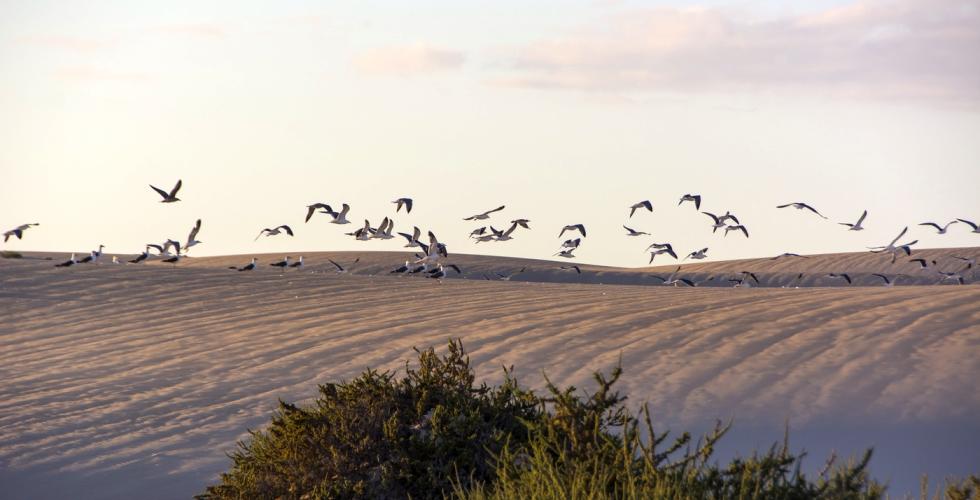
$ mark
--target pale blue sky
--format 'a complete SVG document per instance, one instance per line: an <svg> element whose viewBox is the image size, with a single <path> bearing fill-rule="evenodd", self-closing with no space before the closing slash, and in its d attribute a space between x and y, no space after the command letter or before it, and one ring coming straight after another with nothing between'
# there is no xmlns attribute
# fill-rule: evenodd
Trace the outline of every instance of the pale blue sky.
<svg viewBox="0 0 980 500"><path fill-rule="evenodd" d="M4 249L87 250L104 242L108 252L134 253L150 242L184 237L196 218L205 219L197 255L332 250L398 250L400 242L355 242L323 219L302 223L306 203L351 203L354 222L394 215L390 199L411 195L418 205L411 215L396 214L396 230L433 229L452 251L545 258L557 251L560 226L583 221L591 232L578 253L580 262L644 266L649 241L670 241L683 254L706 245L714 259L856 250L889 241L904 226L928 220L979 219L980 134L977 3L948 1L794 2L621 2L596 0L579 2L450 2L282 2L273 7L260 2L0 2L0 230L35 220L43 224ZM504 203L509 209L491 220L500 228L514 217L530 217L533 229L510 242L475 245L465 237L475 225L459 219ZM750 240L711 234L708 218L676 202L687 191L704 194L704 210L737 213L753 234ZM940 237L921 227L912 231L925 247L978 245L963 225ZM147 185L168 186L183 178L182 203L162 206ZM260 228L286 223L297 229L297 237L252 241ZM795 200L810 202L831 218L830 222L773 206ZM833 222L853 221L866 208L870 213L864 233L849 233ZM656 212L626 219L628 205L651 198ZM654 238L626 239L620 226L626 222Z"/></svg>

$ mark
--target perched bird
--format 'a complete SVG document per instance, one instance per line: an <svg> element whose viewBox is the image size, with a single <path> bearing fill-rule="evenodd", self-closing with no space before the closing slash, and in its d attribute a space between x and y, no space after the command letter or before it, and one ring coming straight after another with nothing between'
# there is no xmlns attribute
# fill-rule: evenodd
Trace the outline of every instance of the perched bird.
<svg viewBox="0 0 980 500"><path fill-rule="evenodd" d="M957 220L952 220L954 221L949 222L944 226L940 226L939 224L932 222L926 222L918 224L921 226L932 226L937 230L937 234L946 234L947 230L950 225L957 223Z"/></svg>
<svg viewBox="0 0 980 500"><path fill-rule="evenodd" d="M69 259L61 263L55 265L55 267L68 267L73 265L77 263L76 258L76 254L72 253Z"/></svg>
<svg viewBox="0 0 980 500"><path fill-rule="evenodd" d="M530 220L528 219L523 218L519 219L516 219L511 221L512 224L517 224L526 229L530 229L529 224Z"/></svg>
<svg viewBox="0 0 980 500"><path fill-rule="evenodd" d="M172 257L162 260L162 262L169 263L175 266L178 261L182 258L181 255L177 254L178 255L173 255Z"/></svg>
<svg viewBox="0 0 980 500"><path fill-rule="evenodd" d="M801 255L794 253L788 253L788 252L776 256L770 259L771 260L775 260L786 257L793 257L804 258L809 258L809 257Z"/></svg>
<svg viewBox="0 0 980 500"><path fill-rule="evenodd" d="M404 206L406 209L406 213L410 213L412 209L413 205L413 200L410 198L403 198L405 197L392 201L392 203L396 204L396 214Z"/></svg>
<svg viewBox="0 0 980 500"><path fill-rule="evenodd" d="M149 254L148 250L143 252L133 259L128 261L129 263L136 264L142 263L144 261L148 258L150 254Z"/></svg>
<svg viewBox="0 0 980 500"><path fill-rule="evenodd" d="M405 264L391 271L390 270L390 274L398 274L407 272L409 269L409 261L405 261Z"/></svg>
<svg viewBox="0 0 980 500"><path fill-rule="evenodd" d="M241 267L229 266L229 269L233 269L240 272L247 271L251 271L255 269L256 265L257 259L252 257L250 263L245 265Z"/></svg>
<svg viewBox="0 0 980 500"><path fill-rule="evenodd" d="M837 224L848 226L850 231L860 231L864 229L862 224L868 213L866 209L855 224L847 223L839 223Z"/></svg>
<svg viewBox="0 0 980 500"><path fill-rule="evenodd" d="M739 224L737 225L725 226L725 235L726 237L729 231L739 231L739 230L743 232L746 238L748 238L749 234L746 227L743 225Z"/></svg>
<svg viewBox="0 0 980 500"><path fill-rule="evenodd" d="M292 229L287 225L281 225L274 228L266 228L260 231L257 237L253 241L264 235L268 237L278 235L284 231L289 236L294 236Z"/></svg>
<svg viewBox="0 0 980 500"><path fill-rule="evenodd" d="M318 210L323 209L322 213L331 213L332 209L329 204L319 203L315 203L310 205L306 205L308 210L305 219L305 223L309 221L314 213Z"/></svg>
<svg viewBox="0 0 980 500"><path fill-rule="evenodd" d="M28 229L33 226L39 226L39 223L29 223L27 224L23 224L16 227L3 233L4 235L4 242L6 243L9 239L10 236L14 236L18 239L22 239L23 233Z"/></svg>
<svg viewBox="0 0 980 500"><path fill-rule="evenodd" d="M846 273L829 273L827 276L831 278L835 278L844 279L849 285L852 284L852 278Z"/></svg>
<svg viewBox="0 0 980 500"><path fill-rule="evenodd" d="M799 210L805 210L803 209L809 210L822 218L827 219L828 218L819 213L816 209L809 205L805 203L799 202L795 202L782 205L776 207L781 208L791 207L795 208Z"/></svg>
<svg viewBox="0 0 980 500"><path fill-rule="evenodd" d="M645 208L652 213L653 209L652 204L649 200L645 200L636 203L630 206L630 213L629 217L631 218L634 214L637 209L641 208Z"/></svg>
<svg viewBox="0 0 980 500"><path fill-rule="evenodd" d="M462 219L467 221L474 220L485 220L490 218L490 214L505 209L505 204L491 210L472 216Z"/></svg>
<svg viewBox="0 0 980 500"><path fill-rule="evenodd" d="M116 265L121 264L121 263L118 258L118 256L113 255L112 258L111 263Z"/></svg>
<svg viewBox="0 0 980 500"><path fill-rule="evenodd" d="M965 224L971 227L972 229L971 233L980 233L980 225L977 224L968 220L962 219L956 219L956 220Z"/></svg>
<svg viewBox="0 0 980 500"><path fill-rule="evenodd" d="M196 223L192 229L189 234L186 242L182 247L185 254L188 250L188 249L203 242L195 239L201 227L201 219L197 219Z"/></svg>
<svg viewBox="0 0 980 500"><path fill-rule="evenodd" d="M574 270L577 274L581 274L581 269L576 265L572 265L570 266L560 266L559 269L562 270Z"/></svg>
<svg viewBox="0 0 980 500"><path fill-rule="evenodd" d="M697 194L684 194L680 199L678 206L680 206L683 202L687 201L691 201L695 203L696 211L700 209L701 200L701 196Z"/></svg>
<svg viewBox="0 0 980 500"><path fill-rule="evenodd" d="M91 251L89 255L85 257L77 263L96 263L101 256L104 245L100 244L98 250Z"/></svg>
<svg viewBox="0 0 980 500"><path fill-rule="evenodd" d="M398 234L403 237L408 241L404 247L410 248L413 247L420 247L419 239L421 235L421 230L416 226L414 226L413 233L411 235L404 233L399 232Z"/></svg>
<svg viewBox="0 0 980 500"><path fill-rule="evenodd" d="M622 227L628 231L627 236L635 236L648 235L650 234L645 232L639 231L637 231L624 225Z"/></svg>
<svg viewBox="0 0 980 500"><path fill-rule="evenodd" d="M691 253L686 256L683 260L690 258L694 260L698 260L706 258L706 254L708 250L707 247Z"/></svg>
<svg viewBox="0 0 980 500"><path fill-rule="evenodd" d="M181 201L176 195L182 185L182 180L178 180L176 184L173 188L169 193L163 190L152 185L149 186L158 193L163 199L160 203L171 203Z"/></svg>
<svg viewBox="0 0 980 500"><path fill-rule="evenodd" d="M304 266L304 259L301 255L297 261L290 264L289 265L290 268L294 268L298 270L301 270Z"/></svg>
<svg viewBox="0 0 980 500"><path fill-rule="evenodd" d="M584 238L586 235L586 230L583 224L575 224L569 225L564 226L559 236L560 237L567 231L573 231L578 230Z"/></svg>
<svg viewBox="0 0 980 500"><path fill-rule="evenodd" d="M360 261L358 256L351 264L345 268L345 267L336 262L331 259L328 259L329 262L334 265L338 274L344 273L348 273L352 271L354 266Z"/></svg>
<svg viewBox="0 0 980 500"><path fill-rule="evenodd" d="M283 270L285 270L289 265L290 256L286 256L282 261L274 262L269 264L270 266L277 267Z"/></svg>

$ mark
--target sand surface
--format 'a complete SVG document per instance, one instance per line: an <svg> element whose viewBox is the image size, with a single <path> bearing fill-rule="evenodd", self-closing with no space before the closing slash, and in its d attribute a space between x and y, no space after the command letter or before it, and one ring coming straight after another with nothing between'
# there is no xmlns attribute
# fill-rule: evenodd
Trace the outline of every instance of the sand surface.
<svg viewBox="0 0 980 500"><path fill-rule="evenodd" d="M113 266L107 263L56 270L43 253L0 263L0 498L182 498L199 492L230 464L226 456L248 429L264 426L278 399L297 402L314 394L317 383L354 377L365 368L400 369L413 355L412 346L444 345L449 337L461 337L481 378L499 381L502 365L514 365L523 383L541 388L543 371L556 383L591 388L591 371L610 368L621 357L626 373L620 387L634 403L648 401L659 423L676 430L702 431L717 418L734 418L736 430L721 453L765 447L781 437L785 421L792 427L791 447L811 450L815 467L832 448L846 455L876 446L873 474L892 483L894 493L917 487L918 474L978 472L980 450L980 285L925 286L938 280L907 264L867 253L690 265L684 272L702 279L750 269L770 288L661 287L650 274L668 275L674 266L635 270L582 266L583 274L559 270L554 262L453 255L467 279L436 280L386 274L405 259L405 253L363 253L353 275L333 273L327 257L348 265L355 253L307 254L305 270L281 273L266 264L282 256L260 256L260 269L250 274L231 271L225 266L245 264L250 256L188 258L174 268L163 264ZM980 248L915 252L953 270L951 255L976 257ZM907 273L913 286L873 287L872 272ZM826 272L851 272L858 287L827 287ZM802 289L777 288L801 272L809 273ZM483 280L523 268L510 282Z"/></svg>

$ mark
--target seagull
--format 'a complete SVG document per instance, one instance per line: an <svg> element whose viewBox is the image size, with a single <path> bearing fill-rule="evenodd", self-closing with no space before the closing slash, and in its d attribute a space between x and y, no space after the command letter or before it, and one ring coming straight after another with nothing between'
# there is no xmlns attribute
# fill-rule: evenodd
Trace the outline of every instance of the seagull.
<svg viewBox="0 0 980 500"><path fill-rule="evenodd" d="M486 234L487 228L488 227L484 226L474 230L470 233L470 237L472 238L482 236Z"/></svg>
<svg viewBox="0 0 980 500"><path fill-rule="evenodd" d="M964 285L965 283L963 276L959 273L951 272L945 272L939 271L939 274L943 276L938 283L942 283L948 280L953 280L958 281L959 285Z"/></svg>
<svg viewBox="0 0 980 500"><path fill-rule="evenodd" d="M937 260L933 260L928 262L925 259L919 258L915 259L911 259L907 262L912 263L917 263L920 270L924 270L929 268L930 262L934 268L937 264Z"/></svg>
<svg viewBox="0 0 980 500"><path fill-rule="evenodd" d="M526 269L526 267L522 267L519 271L509 273L509 274L505 275L498 273L494 273L503 281L510 281L512 277L523 273Z"/></svg>
<svg viewBox="0 0 980 500"><path fill-rule="evenodd" d="M578 230L584 238L586 235L586 230L583 224L574 224L572 225L568 225L564 226L559 236L560 237L567 231L573 231Z"/></svg>
<svg viewBox="0 0 980 500"><path fill-rule="evenodd" d="M322 213L331 213L332 209L329 204L319 203L315 203L307 206L308 211L304 221L305 223L309 221L314 213L319 209L323 209Z"/></svg>
<svg viewBox="0 0 980 500"><path fill-rule="evenodd" d="M631 218L634 214L637 209L641 208L645 208L652 213L653 209L652 204L649 200L645 200L636 203L630 206L630 213L629 217Z"/></svg>
<svg viewBox="0 0 980 500"><path fill-rule="evenodd" d="M575 257L572 252L576 249L574 248L568 248L567 250L563 250L553 255L558 256L565 258L575 258Z"/></svg>
<svg viewBox="0 0 980 500"><path fill-rule="evenodd" d="M171 247L175 249L177 255L181 255L182 250L180 242L170 239L168 239L164 242L163 247L165 252Z"/></svg>
<svg viewBox="0 0 980 500"><path fill-rule="evenodd" d="M666 279L653 275L654 278L663 280L662 285L667 286L679 286L680 284L684 284L691 287L695 287L696 285L693 281L683 278L677 278L677 275L682 266L678 266L672 274Z"/></svg>
<svg viewBox="0 0 980 500"><path fill-rule="evenodd" d="M170 263L174 266L175 266L177 262L181 259L181 255L177 254L167 259L165 259L161 262Z"/></svg>
<svg viewBox="0 0 980 500"><path fill-rule="evenodd" d="M300 256L298 260L296 262L289 264L290 269L291 268L297 268L295 269L300 270L304 267L304 263L303 256Z"/></svg>
<svg viewBox="0 0 980 500"><path fill-rule="evenodd" d="M333 220L329 223L338 224L347 224L351 222L345 218L350 209L349 203L343 203L341 212L336 212L328 207L325 212L333 217Z"/></svg>
<svg viewBox="0 0 980 500"><path fill-rule="evenodd" d="M891 279L887 276L883 274L876 273L872 273L872 276L880 277L883 281L883 286L888 287L892 287L900 276L905 276L900 274Z"/></svg>
<svg viewBox="0 0 980 500"><path fill-rule="evenodd" d="M746 227L740 224L738 225L725 226L725 235L726 237L729 231L739 231L739 230L743 232L746 238L748 238L749 234Z"/></svg>
<svg viewBox="0 0 980 500"><path fill-rule="evenodd" d="M668 243L652 243L652 244L648 246L646 250L650 250L652 248L659 249L666 248L670 248L672 244Z"/></svg>
<svg viewBox="0 0 980 500"><path fill-rule="evenodd" d="M442 278L446 277L447 273L443 265L439 264L437 268L430 271L428 277L431 278L436 279L441 281ZM462 274L460 268L454 264L450 264L445 267L451 268L457 272L457 274Z"/></svg>
<svg viewBox="0 0 980 500"><path fill-rule="evenodd" d="M389 272L391 273L388 274L402 273L406 273L409 269L409 261L406 260L404 265L397 268Z"/></svg>
<svg viewBox="0 0 980 500"><path fill-rule="evenodd" d="M506 205L502 205L494 209L472 216L462 219L467 221L472 220L485 220L490 218L490 214L504 209Z"/></svg>
<svg viewBox="0 0 980 500"><path fill-rule="evenodd" d="M980 233L980 225L977 224L968 220L962 219L956 219L956 220L965 224L966 224L972 228L972 233Z"/></svg>
<svg viewBox="0 0 980 500"><path fill-rule="evenodd" d="M370 226L369 220L365 219L363 227L358 229L353 232L349 233L345 233L346 235L353 236L360 241L366 241L372 238L372 235L376 230Z"/></svg>
<svg viewBox="0 0 980 500"><path fill-rule="evenodd" d="M358 257L346 268L338 263L332 260L333 259L328 259L329 262L334 265L337 269L338 274L351 272L353 268L360 260Z"/></svg>
<svg viewBox="0 0 980 500"><path fill-rule="evenodd" d="M290 258L291 257L287 256L281 261L280 261L268 264L271 266L278 267L282 270L286 269L288 267Z"/></svg>
<svg viewBox="0 0 980 500"><path fill-rule="evenodd" d="M409 248L414 247L420 247L419 237L421 236L421 230L416 226L414 226L413 233L412 235L400 232L396 234L398 234L406 239L408 243L403 246Z"/></svg>
<svg viewBox="0 0 980 500"><path fill-rule="evenodd" d="M776 260L785 257L793 257L804 258L809 258L809 257L801 255L794 253L788 253L788 252L776 256L768 260Z"/></svg>
<svg viewBox="0 0 980 500"><path fill-rule="evenodd" d="M634 236L649 235L650 233L643 232L641 231L637 231L624 225L623 228L624 228L628 231L627 236Z"/></svg>
<svg viewBox="0 0 980 500"><path fill-rule="evenodd" d="M201 219L197 219L195 225L192 229L189 234L186 242L183 246L184 253L186 253L190 247L194 246L202 242L195 239L201 227Z"/></svg>
<svg viewBox="0 0 980 500"><path fill-rule="evenodd" d="M512 224L517 224L526 229L530 229L529 224L530 220L528 219L523 218L519 219L516 219L511 221Z"/></svg>
<svg viewBox="0 0 980 500"><path fill-rule="evenodd" d="M507 230L501 233L494 234L496 241L507 241L512 239L511 235L516 229L520 225L515 221Z"/></svg>
<svg viewBox="0 0 980 500"><path fill-rule="evenodd" d="M560 266L559 269L562 270L572 270L576 271L577 274L581 274L581 269L576 265L573 265L569 266Z"/></svg>
<svg viewBox="0 0 980 500"><path fill-rule="evenodd" d="M907 225L887 246L869 247L873 253L879 253L888 252L892 254L892 265L896 260L899 252L905 252L907 256L911 256L911 249L910 247L918 242L917 240L901 245L896 246L897 241L909 231Z"/></svg>
<svg viewBox="0 0 980 500"><path fill-rule="evenodd" d="M116 255L114 255L113 254L111 263L114 264L121 264L121 263Z"/></svg>
<svg viewBox="0 0 980 500"><path fill-rule="evenodd" d="M701 196L698 194L684 194L680 199L678 206L679 206L685 201L693 201L696 207L696 211L700 209L701 200Z"/></svg>
<svg viewBox="0 0 980 500"><path fill-rule="evenodd" d="M77 263L96 263L101 256L104 245L100 244L98 250L91 251L90 255L87 256Z"/></svg>
<svg viewBox="0 0 980 500"><path fill-rule="evenodd" d="M245 265L241 267L229 266L229 269L233 269L240 272L247 271L251 271L255 269L256 265L257 259L252 257L250 263Z"/></svg>
<svg viewBox="0 0 980 500"><path fill-rule="evenodd" d="M407 198L403 197L396 200L392 201L392 203L396 204L396 214L404 206L406 209L406 213L410 213L412 209L413 205L413 201L411 198Z"/></svg>
<svg viewBox="0 0 980 500"><path fill-rule="evenodd" d="M837 224L848 226L850 231L859 231L863 230L862 224L868 213L866 209L855 224L847 223L839 223Z"/></svg>
<svg viewBox="0 0 980 500"><path fill-rule="evenodd" d="M484 235L480 236L474 238L476 243L494 241L494 240L497 236L497 234L496 230L492 230L495 231L491 234Z"/></svg>
<svg viewBox="0 0 980 500"><path fill-rule="evenodd" d="M707 247L700 250L691 253L686 256L683 260L690 258L696 260L698 260L706 258L706 253L709 249Z"/></svg>
<svg viewBox="0 0 980 500"><path fill-rule="evenodd" d="M849 285L852 284L852 280L850 276L846 273L830 273L826 276L832 278L841 278L845 280Z"/></svg>
<svg viewBox="0 0 980 500"><path fill-rule="evenodd" d="M290 236L294 236L294 233L288 225L281 225L274 228L266 228L260 231L260 232L253 242L263 235L267 236L273 236L281 234L283 230L284 232Z"/></svg>
<svg viewBox="0 0 980 500"><path fill-rule="evenodd" d="M791 207L801 210L806 209L811 211L821 217L825 219L828 218L819 213L816 209L809 205L805 203L799 202L795 202L782 205L775 207L777 208L782 208Z"/></svg>
<svg viewBox="0 0 980 500"><path fill-rule="evenodd" d="M164 198L160 203L171 203L181 201L176 195L182 185L182 180L178 180L176 184L173 188L169 193L152 185L149 186Z"/></svg>
<svg viewBox="0 0 980 500"><path fill-rule="evenodd" d="M734 215L727 211L724 215L720 217L708 212L700 212L712 218L714 222L713 227L713 233L717 231L717 229L726 227L726 220L732 220L737 224L741 224L738 220Z"/></svg>
<svg viewBox="0 0 980 500"><path fill-rule="evenodd" d="M932 226L937 229L937 234L946 234L948 227L953 224L958 222L955 219L954 221L948 222L945 226L941 226L936 223L932 222L926 222L918 224L921 226Z"/></svg>
<svg viewBox="0 0 980 500"><path fill-rule="evenodd" d="M651 252L650 261L648 262L652 264L656 255L667 254L671 256L676 260L678 258L676 254L673 250L671 244L665 244L658 249Z"/></svg>
<svg viewBox="0 0 980 500"><path fill-rule="evenodd" d="M37 226L41 224L37 223L29 223L20 225L8 231L4 232L4 242L6 243L10 236L14 236L18 239L22 239L23 234L26 230L32 226Z"/></svg>
<svg viewBox="0 0 980 500"><path fill-rule="evenodd" d="M150 255L148 251L144 251L132 260L127 261L133 264L138 264L146 260Z"/></svg>
<svg viewBox="0 0 980 500"><path fill-rule="evenodd" d="M956 256L951 256L951 258L959 260L966 263L966 267L962 270L968 270L976 266L977 257L972 258L968 258Z"/></svg>
<svg viewBox="0 0 980 500"><path fill-rule="evenodd" d="M379 227L370 237L380 239L391 239L394 237L391 233L395 222L387 217L385 217Z"/></svg>
<svg viewBox="0 0 980 500"><path fill-rule="evenodd" d="M74 253L73 252L68 260L61 263L55 265L55 267L68 267L73 265L77 263L76 258L76 254Z"/></svg>
<svg viewBox="0 0 980 500"><path fill-rule="evenodd" d="M563 242L560 248L567 248L574 249L580 246L581 240L581 238L577 238L575 239L570 239Z"/></svg>
<svg viewBox="0 0 980 500"><path fill-rule="evenodd" d="M747 281L750 277L756 284L760 283L757 277L754 273L747 271L742 271L739 278L731 279L728 280L729 282L734 283L734 287L741 288L751 288L751 281Z"/></svg>

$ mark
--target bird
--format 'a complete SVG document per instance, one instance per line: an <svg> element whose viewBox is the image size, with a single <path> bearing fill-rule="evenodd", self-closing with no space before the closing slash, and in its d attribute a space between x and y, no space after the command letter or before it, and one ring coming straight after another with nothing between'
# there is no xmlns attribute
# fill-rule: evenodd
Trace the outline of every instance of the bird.
<svg viewBox="0 0 980 500"><path fill-rule="evenodd" d="M291 228L287 225L281 225L274 228L266 228L260 231L257 237L253 241L264 235L268 237L278 235L285 231L286 234L292 237L294 234Z"/></svg>
<svg viewBox="0 0 980 500"><path fill-rule="evenodd" d="M719 217L709 212L700 212L712 218L714 222L713 227L713 233L717 231L717 229L726 227L726 220L733 220L736 224L740 224L739 220L732 214L727 211L724 215Z"/></svg>
<svg viewBox="0 0 980 500"><path fill-rule="evenodd" d="M512 239L511 234L521 225L516 222L514 222L507 230L499 233L495 232L495 237L496 241L507 241Z"/></svg>
<svg viewBox="0 0 980 500"><path fill-rule="evenodd" d="M931 226L937 229L937 234L946 234L947 230L950 225L957 223L957 220L952 220L954 221L949 222L944 226L940 226L939 224L932 222L925 222L917 225L924 226Z"/></svg>
<svg viewBox="0 0 980 500"><path fill-rule="evenodd" d="M229 269L240 271L238 272L250 271L254 270L256 267L257 258L252 257L250 263L244 266L240 267L233 266L229 266Z"/></svg>
<svg viewBox="0 0 980 500"><path fill-rule="evenodd" d="M971 269L976 266L977 257L969 258L957 256L951 256L951 258L959 260L965 263L966 267L962 270L967 270Z"/></svg>
<svg viewBox="0 0 980 500"><path fill-rule="evenodd" d="M116 265L121 264L121 263L116 255L113 255L112 258L111 263Z"/></svg>
<svg viewBox="0 0 980 500"><path fill-rule="evenodd" d="M943 276L938 283L942 283L948 280L953 280L957 281L960 285L964 285L965 283L964 277L959 273L953 272L948 272L938 271L939 274Z"/></svg>
<svg viewBox="0 0 980 500"><path fill-rule="evenodd" d="M809 210L821 217L825 219L828 218L819 213L816 209L809 205L805 203L799 202L794 202L786 204L777 206L776 208L782 208L791 207L795 208L799 210L803 210L804 209Z"/></svg>
<svg viewBox="0 0 980 500"><path fill-rule="evenodd" d="M726 237L729 231L737 231L739 230L743 232L746 238L748 238L749 234L746 227L743 225L739 224L737 225L725 226L725 235Z"/></svg>
<svg viewBox="0 0 980 500"><path fill-rule="evenodd" d="M977 224L968 220L962 219L956 219L956 220L965 224L966 224L972 228L972 233L980 233L980 225Z"/></svg>
<svg viewBox="0 0 980 500"><path fill-rule="evenodd" d="M888 252L892 254L892 265L896 261L897 257L900 252L904 252L907 256L911 256L911 246L919 242L917 240L901 245L896 246L896 244L901 237L905 235L908 230L907 225L887 246L869 247L873 253L879 253Z"/></svg>
<svg viewBox="0 0 980 500"><path fill-rule="evenodd" d="M576 265L572 265L570 266L560 266L559 269L562 270L574 270L577 274L581 274L581 269Z"/></svg>
<svg viewBox="0 0 980 500"><path fill-rule="evenodd" d="M658 276L653 275L654 278L663 280L662 285L667 286L679 286L680 284L684 284L691 287L695 287L696 285L692 280L684 278L677 278L677 275L682 266L678 266L675 270L669 277L665 279Z"/></svg>
<svg viewBox="0 0 980 500"><path fill-rule="evenodd" d="M569 239L563 242L561 246L561 248L568 248L572 249L576 248L581 245L580 244L581 242L581 238L578 238L574 239Z"/></svg>
<svg viewBox="0 0 980 500"><path fill-rule="evenodd" d="M372 238L372 235L376 230L370 226L369 220L365 219L364 226L350 233L345 233L346 235L353 236L360 241L366 241Z"/></svg>
<svg viewBox="0 0 980 500"><path fill-rule="evenodd" d="M462 219L468 221L473 220L485 220L490 218L490 214L505 209L505 204L491 210L478 214Z"/></svg>
<svg viewBox="0 0 980 500"><path fill-rule="evenodd" d="M446 277L447 273L445 269L447 267L451 268L456 271L457 274L462 274L461 270L457 265L453 264L449 264L444 267L441 263L438 267L430 271L428 277L431 278L436 279L441 281L442 278Z"/></svg>
<svg viewBox="0 0 980 500"><path fill-rule="evenodd" d="M391 239L394 237L391 233L392 229L393 231L394 222L391 218L385 217L382 222L378 229L373 232L370 237L377 239Z"/></svg>
<svg viewBox="0 0 980 500"><path fill-rule="evenodd" d="M559 251L559 252L553 255L558 256L565 258L575 258L575 257L572 252L576 249L574 248L567 248L569 249Z"/></svg>
<svg viewBox="0 0 980 500"><path fill-rule="evenodd" d="M178 255L174 255L169 258L163 260L162 262L169 263L175 266L177 262L181 259L181 255L177 254Z"/></svg>
<svg viewBox="0 0 980 500"><path fill-rule="evenodd" d="M866 209L855 224L847 223L837 223L840 225L848 226L850 231L859 231L863 230L862 224L868 213Z"/></svg>
<svg viewBox="0 0 980 500"><path fill-rule="evenodd" d="M876 273L872 273L872 276L876 276L883 280L883 286L888 287L892 287L900 276L904 276L900 274L896 275L894 278L890 278L883 274Z"/></svg>
<svg viewBox="0 0 980 500"><path fill-rule="evenodd" d="M409 234L399 232L398 234L406 239L407 241L406 245L403 246L407 248L418 247L420 246L419 238L421 235L421 230L417 226L413 226L413 234L409 235Z"/></svg>
<svg viewBox="0 0 980 500"><path fill-rule="evenodd" d="M572 225L568 225L564 226L559 236L560 237L567 231L573 231L578 230L584 238L586 235L586 230L583 224L574 224Z"/></svg>
<svg viewBox="0 0 980 500"><path fill-rule="evenodd" d="M77 263L76 258L76 254L72 253L69 259L61 263L55 265L55 267L68 267L73 265Z"/></svg>
<svg viewBox="0 0 980 500"><path fill-rule="evenodd" d="M487 234L480 236L475 237L475 243L494 241L497 236L498 231L491 227L492 234Z"/></svg>
<svg viewBox="0 0 980 500"><path fill-rule="evenodd" d="M323 209L322 213L331 213L332 209L329 204L319 203L315 203L307 206L308 211L304 222L308 223L314 213L319 209Z"/></svg>
<svg viewBox="0 0 980 500"><path fill-rule="evenodd" d="M270 266L277 267L283 270L286 269L289 265L289 261L290 257L286 256L282 261L274 262L269 264Z"/></svg>
<svg viewBox="0 0 980 500"><path fill-rule="evenodd" d="M652 264L656 255L667 254L672 256L676 261L677 255L669 244L666 247L656 250L651 251L649 263Z"/></svg>
<svg viewBox="0 0 980 500"><path fill-rule="evenodd" d="M683 260L690 258L694 260L698 260L706 258L706 254L708 250L706 246L705 248L699 250L691 253L686 256Z"/></svg>
<svg viewBox="0 0 980 500"><path fill-rule="evenodd" d="M324 212L332 216L333 220L329 223L336 224L346 224L351 223L346 217L350 209L349 204L345 203L342 206L342 210L339 212L334 211L328 207Z"/></svg>
<svg viewBox="0 0 980 500"><path fill-rule="evenodd" d="M10 236L14 236L18 239L22 239L23 233L28 229L33 226L39 226L39 223L29 223L27 224L23 224L18 226L13 229L4 232L4 242L6 243L9 239Z"/></svg>
<svg viewBox="0 0 980 500"><path fill-rule="evenodd" d="M176 197L177 192L179 191L182 185L182 180L178 180L176 184L173 188L169 193L163 190L152 185L149 186L158 193L163 199L160 203L171 203L181 201L180 199Z"/></svg>
<svg viewBox="0 0 980 500"><path fill-rule="evenodd" d="M399 198L391 202L396 204L396 213L404 206L406 209L406 213L410 213L412 209L413 205L413 199L404 197L403 198Z"/></svg>
<svg viewBox="0 0 980 500"><path fill-rule="evenodd" d="M400 266L392 271L391 270L389 274L398 274L407 272L409 269L410 263L406 260L404 265Z"/></svg>
<svg viewBox="0 0 980 500"><path fill-rule="evenodd" d="M470 232L470 237L473 238L485 235L487 230L487 226L483 226L474 230Z"/></svg>
<svg viewBox="0 0 980 500"><path fill-rule="evenodd" d="M624 225L622 227L628 231L627 236L634 236L649 235L650 233L639 231L637 231Z"/></svg>
<svg viewBox="0 0 980 500"><path fill-rule="evenodd" d="M511 221L512 224L517 224L526 229L530 229L529 225L530 221L529 219L523 218L519 218L521 219L516 219Z"/></svg>
<svg viewBox="0 0 980 500"><path fill-rule="evenodd" d="M794 253L788 253L788 252L776 256L768 260L775 260L786 257L794 257L803 258L805 259L810 257Z"/></svg>
<svg viewBox="0 0 980 500"><path fill-rule="evenodd" d="M129 263L136 264L142 263L144 261L149 257L149 251L145 251L143 252L133 259L128 261Z"/></svg>
<svg viewBox="0 0 980 500"><path fill-rule="evenodd" d="M191 230L189 234L186 242L182 247L185 254L189 248L201 243L203 242L195 239L201 227L201 219L197 219L197 220L194 226Z"/></svg>
<svg viewBox="0 0 980 500"><path fill-rule="evenodd" d="M77 263L96 263L101 256L104 245L100 244L98 250L91 251L89 255L85 257Z"/></svg>
<svg viewBox="0 0 980 500"><path fill-rule="evenodd" d="M652 213L653 209L652 204L649 200L645 200L636 203L630 206L630 213L629 217L631 218L634 214L637 209L641 208L645 208Z"/></svg>
<svg viewBox="0 0 980 500"><path fill-rule="evenodd" d="M512 272L506 275L498 273L494 273L503 281L510 281L512 277L524 273L526 269L526 267L522 267L521 269L515 272Z"/></svg>
<svg viewBox="0 0 980 500"><path fill-rule="evenodd" d="M829 273L827 276L831 278L840 278L845 280L849 285L852 284L852 278L846 273Z"/></svg>
<svg viewBox="0 0 980 500"><path fill-rule="evenodd" d="M297 270L301 270L304 266L304 259L301 255L297 261L290 264L289 265L290 268L296 268Z"/></svg>
<svg viewBox="0 0 980 500"><path fill-rule="evenodd" d="M167 239L162 246L166 254L169 248L174 248L176 255L181 255L182 250L180 242L172 239Z"/></svg>
<svg viewBox="0 0 980 500"><path fill-rule="evenodd" d="M937 260L928 261L928 263L925 259L919 258L915 259L911 259L907 262L911 263L915 263L919 265L919 269L922 270L928 269L930 262L934 268L937 264Z"/></svg>
<svg viewBox="0 0 980 500"><path fill-rule="evenodd" d="M691 201L695 203L696 211L700 209L701 200L701 196L698 194L684 194L680 199L678 206L679 206L685 201Z"/></svg>
<svg viewBox="0 0 980 500"><path fill-rule="evenodd" d="M357 263L359 262L360 258L358 257L346 268L338 263L330 259L327 260L336 267L336 271L338 274L350 272Z"/></svg>

